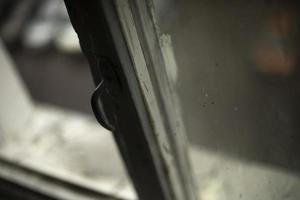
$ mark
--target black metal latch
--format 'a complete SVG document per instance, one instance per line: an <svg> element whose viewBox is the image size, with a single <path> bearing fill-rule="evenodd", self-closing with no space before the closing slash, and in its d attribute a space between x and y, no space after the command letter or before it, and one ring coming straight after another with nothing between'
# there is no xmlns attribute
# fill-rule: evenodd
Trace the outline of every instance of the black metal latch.
<svg viewBox="0 0 300 200"><path fill-rule="evenodd" d="M93 112L98 122L105 128L111 131L115 130L114 129L114 126L110 123L108 117L107 117L102 104L99 104L102 94L103 96L106 92L105 91L104 81L102 80L96 88L93 93L91 99L91 104Z"/></svg>
<svg viewBox="0 0 300 200"><path fill-rule="evenodd" d="M102 75L102 79L94 91L91 97L91 104L93 112L98 122L105 128L111 131L115 130L116 117L115 116L115 105L119 100L120 95L121 91L121 86L120 81L116 72L116 67L106 58L99 58L97 64L101 71ZM109 113L104 112L108 111Z"/></svg>

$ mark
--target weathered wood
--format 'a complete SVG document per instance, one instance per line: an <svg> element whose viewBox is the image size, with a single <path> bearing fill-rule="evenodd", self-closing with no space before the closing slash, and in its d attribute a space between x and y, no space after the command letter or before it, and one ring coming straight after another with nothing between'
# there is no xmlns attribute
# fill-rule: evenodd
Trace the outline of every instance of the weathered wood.
<svg viewBox="0 0 300 200"><path fill-rule="evenodd" d="M112 101L111 97L105 96L101 99L104 109L115 126L114 136L140 199L145 200L173 200L173 192L168 184L168 168L165 164L164 160L158 151L158 143L155 137L154 129L146 107L144 101L130 56L127 44L123 35L116 12L113 1L97 1L65 0L72 23L79 37L82 49L89 62L96 85L102 80L106 81L108 89L115 98ZM113 65L107 68L100 63L101 59L108 59ZM109 76L117 77L119 83L115 81L110 82ZM114 84L121 84L118 87ZM110 73L114 71L114 75ZM114 109L109 110L109 107Z"/></svg>

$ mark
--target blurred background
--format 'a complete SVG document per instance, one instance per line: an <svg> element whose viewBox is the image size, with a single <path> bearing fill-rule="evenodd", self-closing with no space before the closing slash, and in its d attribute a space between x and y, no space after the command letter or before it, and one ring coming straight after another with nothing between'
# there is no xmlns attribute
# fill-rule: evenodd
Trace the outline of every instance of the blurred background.
<svg viewBox="0 0 300 200"><path fill-rule="evenodd" d="M69 20L63 1L59 0L2 0L0 4L0 34L22 78L32 97L39 102L43 102L60 106L89 114L91 114L91 110L89 104L89 97L94 87L86 59L83 56L80 49L77 36Z"/></svg>
<svg viewBox="0 0 300 200"><path fill-rule="evenodd" d="M94 87L88 64L80 49L78 38L71 24L63 0L0 0L0 137L0 199L39 199L100 200L113 199L136 199L135 193L128 178L111 133L100 126L94 119L90 105L90 97Z"/></svg>

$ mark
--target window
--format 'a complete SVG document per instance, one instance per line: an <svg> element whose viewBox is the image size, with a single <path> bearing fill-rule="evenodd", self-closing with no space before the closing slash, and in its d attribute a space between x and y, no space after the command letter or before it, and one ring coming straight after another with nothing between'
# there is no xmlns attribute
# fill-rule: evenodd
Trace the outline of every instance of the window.
<svg viewBox="0 0 300 200"><path fill-rule="evenodd" d="M98 0L85 1L75 0L64 0L73 26L78 35L82 51L88 60L96 88L92 96L92 107L96 118L101 125L111 131L139 199L144 200L158 199L163 200L235 200L239 199L250 200L299 199L300 180L298 174L299 169L298 120L298 82L299 26L300 18L297 12L300 6L298 2L277 0L244 2L245 1L173 0L116 0L112 1Z"/></svg>

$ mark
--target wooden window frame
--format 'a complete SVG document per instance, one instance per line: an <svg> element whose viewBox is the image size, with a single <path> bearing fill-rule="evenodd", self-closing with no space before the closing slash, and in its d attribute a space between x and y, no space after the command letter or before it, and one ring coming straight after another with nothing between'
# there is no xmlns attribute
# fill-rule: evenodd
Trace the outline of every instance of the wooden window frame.
<svg viewBox="0 0 300 200"><path fill-rule="evenodd" d="M78 35L83 53L87 56L96 87L101 84L102 90L100 98L101 122L111 128L116 142L140 200L151 200L155 199L164 200L196 200L196 194L189 163L184 127L183 127L177 100L172 84L168 79L166 69L168 64L164 56L164 50L161 45L161 37L155 19L155 10L152 0L117 0L113 1L105 0L91 0L87 1L77 0L65 0L69 15L74 28Z"/></svg>

